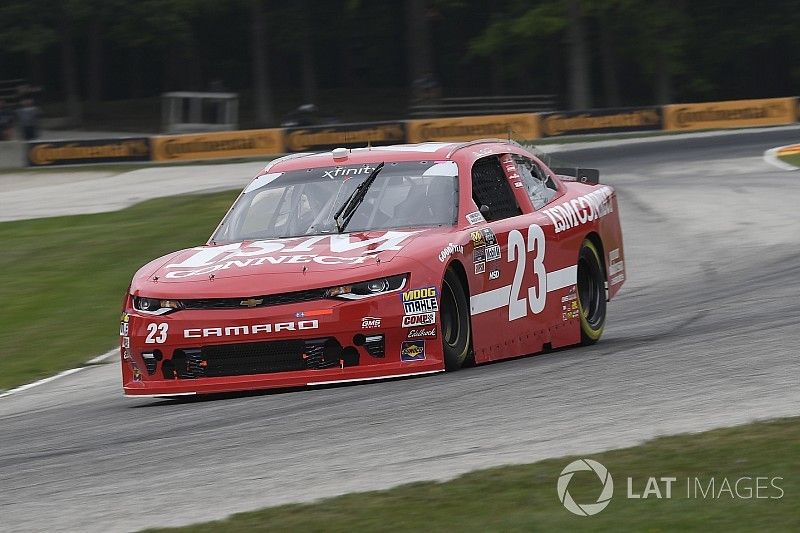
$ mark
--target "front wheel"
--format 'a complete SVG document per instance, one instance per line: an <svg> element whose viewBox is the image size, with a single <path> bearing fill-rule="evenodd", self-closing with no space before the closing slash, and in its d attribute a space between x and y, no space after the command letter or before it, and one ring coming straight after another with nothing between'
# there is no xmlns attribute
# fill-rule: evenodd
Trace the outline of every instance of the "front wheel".
<svg viewBox="0 0 800 533"><path fill-rule="evenodd" d="M441 333L445 366L446 370L451 371L460 368L468 361L471 347L471 326L468 301L463 287L458 277L452 270L448 269L445 274L442 286L441 297L441 309L440 313Z"/></svg>
<svg viewBox="0 0 800 533"><path fill-rule="evenodd" d="M582 243L578 259L577 286L581 331L581 344L588 345L596 343L602 335L606 318L606 300L605 279L602 258L596 247L590 240L586 239Z"/></svg>

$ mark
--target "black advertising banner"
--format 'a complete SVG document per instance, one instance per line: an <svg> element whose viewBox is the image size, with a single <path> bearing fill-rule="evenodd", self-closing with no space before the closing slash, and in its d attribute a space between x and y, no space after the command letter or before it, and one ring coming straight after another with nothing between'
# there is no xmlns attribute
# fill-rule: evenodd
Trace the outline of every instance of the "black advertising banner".
<svg viewBox="0 0 800 533"><path fill-rule="evenodd" d="M386 122L351 124L290 128L285 130L285 142L287 151L296 152L333 149L338 147L353 148L365 147L369 145L383 145L405 143L405 123L399 122Z"/></svg>
<svg viewBox="0 0 800 533"><path fill-rule="evenodd" d="M150 161L151 157L150 139L146 137L137 137L135 138L120 138L60 141L29 142L27 148L27 158L29 166L46 166L75 164Z"/></svg>
<svg viewBox="0 0 800 533"><path fill-rule="evenodd" d="M565 112L547 113L541 115L541 133L547 137L566 135L644 131L661 130L663 126L662 112L660 107L643 107L637 108L603 109Z"/></svg>

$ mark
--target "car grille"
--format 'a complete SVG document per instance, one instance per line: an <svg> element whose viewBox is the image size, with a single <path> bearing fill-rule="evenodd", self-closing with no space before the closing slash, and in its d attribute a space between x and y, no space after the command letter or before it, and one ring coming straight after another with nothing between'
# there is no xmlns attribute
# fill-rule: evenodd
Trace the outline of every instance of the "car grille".
<svg viewBox="0 0 800 533"><path fill-rule="evenodd" d="M299 291L274 295L231 298L193 299L181 300L184 309L196 310L213 309L237 309L257 307L264 307L304 302L323 299L327 289L311 289L309 290Z"/></svg>
<svg viewBox="0 0 800 533"><path fill-rule="evenodd" d="M343 347L334 337L306 340L288 340L204 346L200 348L181 349L175 351L171 360L162 366L165 379L185 379L271 373L302 370L331 368L339 365Z"/></svg>

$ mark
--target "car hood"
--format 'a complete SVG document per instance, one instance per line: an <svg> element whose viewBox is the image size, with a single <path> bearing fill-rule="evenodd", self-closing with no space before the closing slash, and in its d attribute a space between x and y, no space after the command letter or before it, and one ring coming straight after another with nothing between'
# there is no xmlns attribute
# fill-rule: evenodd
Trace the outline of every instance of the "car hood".
<svg viewBox="0 0 800 533"><path fill-rule="evenodd" d="M424 231L396 231L392 230L326 235L281 239L255 240L215 245L209 245L182 250L168 255L147 265L138 274L161 283L168 283L215 280L256 276L274 276L298 275L317 272L339 273L389 262Z"/></svg>

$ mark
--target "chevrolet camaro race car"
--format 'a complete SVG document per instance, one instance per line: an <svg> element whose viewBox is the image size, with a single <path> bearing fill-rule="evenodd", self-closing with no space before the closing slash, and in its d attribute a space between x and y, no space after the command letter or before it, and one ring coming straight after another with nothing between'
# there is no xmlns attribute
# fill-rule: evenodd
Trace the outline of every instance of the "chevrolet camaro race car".
<svg viewBox="0 0 800 533"><path fill-rule="evenodd" d="M578 344L592 344L602 336L607 304L625 281L624 255L616 195L611 186L597 184L597 171L552 169L515 142L484 140L465 143L428 143L291 155L275 160L248 184L205 245L175 252L146 264L135 274L125 300L120 326L122 381L126 396L164 396L327 384L426 374Z"/></svg>

